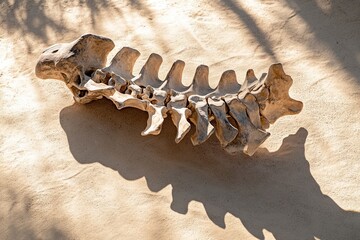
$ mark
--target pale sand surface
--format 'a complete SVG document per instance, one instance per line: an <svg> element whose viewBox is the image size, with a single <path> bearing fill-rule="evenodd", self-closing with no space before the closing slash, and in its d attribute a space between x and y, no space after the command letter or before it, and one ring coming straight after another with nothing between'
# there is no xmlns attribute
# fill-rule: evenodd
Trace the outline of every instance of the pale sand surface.
<svg viewBox="0 0 360 240"><path fill-rule="evenodd" d="M360 5L358 1L307 0L259 1L135 1L71 1L3 0L0 4L0 194L0 239L272 239L360 239ZM285 72L294 78L291 96L304 102L304 109L299 115L282 118L270 128L271 136L253 157L227 155L220 147L215 137L197 147L191 146L189 135L179 144L174 144L175 128L168 117L160 136L141 137L140 133L146 126L146 113L132 109L118 111L109 100L100 100L87 105L74 104L71 94L61 81L37 79L33 71L38 57L45 48L57 42L69 42L88 32L106 36L116 41L116 48L110 55L114 55L122 46L137 48L142 54L135 67L136 74L152 51L162 55L165 60L160 70L163 78L176 58L185 60L184 83L189 83L198 64L210 65L211 84L215 86L222 72L234 68L241 83L247 69L252 68L259 77L272 63L283 62Z"/></svg>

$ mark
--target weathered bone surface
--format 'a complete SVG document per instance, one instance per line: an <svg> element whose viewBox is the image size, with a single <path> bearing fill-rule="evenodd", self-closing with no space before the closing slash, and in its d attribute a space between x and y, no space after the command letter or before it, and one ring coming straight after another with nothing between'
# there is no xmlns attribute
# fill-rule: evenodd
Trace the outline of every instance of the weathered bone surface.
<svg viewBox="0 0 360 240"><path fill-rule="evenodd" d="M133 75L133 67L140 54L137 50L127 47L122 48L111 61L110 65L106 67L106 57L115 46L111 39L91 34L87 34L70 43L56 44L43 52L36 66L35 72L38 77L45 79L52 78L64 81L73 94L76 102L85 103L105 97L113 102L119 110L126 107L132 107L148 112L147 126L142 135L156 135L160 133L163 122L169 113L174 124L177 128L176 143L182 140L189 131L192 123L196 128L191 140L194 145L203 144L214 132L222 147L229 153L243 152L251 156L261 144L271 135L265 130L281 116L300 113L303 106L302 102L290 98L289 89L292 83L292 78L284 73L281 63L270 65L268 73L257 79L252 69L248 70L244 83L240 85L233 70L224 71L217 87L213 90L209 85L209 66L201 65L197 68L191 86L182 85L182 74L185 64L181 59L176 61L163 81L159 79L158 73L162 60L162 56L152 53L138 75Z"/></svg>

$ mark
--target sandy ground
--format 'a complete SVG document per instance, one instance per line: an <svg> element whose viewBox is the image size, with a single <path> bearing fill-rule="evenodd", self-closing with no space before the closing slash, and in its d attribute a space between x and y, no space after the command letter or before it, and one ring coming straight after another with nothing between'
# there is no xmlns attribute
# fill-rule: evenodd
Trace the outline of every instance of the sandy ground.
<svg viewBox="0 0 360 240"><path fill-rule="evenodd" d="M360 239L360 5L358 1L307 0L259 1L141 1L67 1L3 0L0 4L0 127L0 239L302 239ZM37 79L33 72L36 61L43 49L55 43L72 41L87 31L112 38L117 43L111 58L123 45L138 49L142 54L135 67L137 73L152 51L158 53L165 59L160 71L163 78L176 58L185 61L184 83L189 83L198 64L210 65L211 84L215 86L222 72L228 69L236 69L239 82L243 81L247 69L253 68L259 77L273 63L282 62L285 70L295 80L290 95L304 102L302 114L282 118L270 128L271 136L259 151L252 157L227 155L220 147L215 137L197 147L191 146L189 135L179 144L174 144L175 128L168 118L161 134L157 136L141 137L140 133L146 126L146 113L132 109L117 111L114 105L105 99L86 105L74 104L71 94L61 81Z"/></svg>

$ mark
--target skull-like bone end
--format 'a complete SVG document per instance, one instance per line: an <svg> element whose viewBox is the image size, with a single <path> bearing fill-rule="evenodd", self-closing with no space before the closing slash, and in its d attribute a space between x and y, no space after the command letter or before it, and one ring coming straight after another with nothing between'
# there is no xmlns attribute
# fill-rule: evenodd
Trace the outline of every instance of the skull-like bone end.
<svg viewBox="0 0 360 240"><path fill-rule="evenodd" d="M43 52L40 57L35 68L35 73L37 77L44 79L56 79L61 80L67 83L70 83L77 80L77 78L72 79L71 77L75 75L80 75L80 79L84 79L84 75L91 75L94 70L105 67L108 53L113 49L115 45L111 39L91 34L85 34L76 40L70 43L64 43L56 44L50 47Z"/></svg>

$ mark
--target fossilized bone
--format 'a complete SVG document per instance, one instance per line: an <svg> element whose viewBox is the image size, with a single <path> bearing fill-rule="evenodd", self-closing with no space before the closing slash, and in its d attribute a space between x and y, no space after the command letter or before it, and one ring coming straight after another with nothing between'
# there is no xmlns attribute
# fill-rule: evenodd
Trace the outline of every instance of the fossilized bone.
<svg viewBox="0 0 360 240"><path fill-rule="evenodd" d="M147 126L142 135L156 135L160 133L164 119L169 113L174 124L177 128L176 143L182 140L189 131L191 126L189 119L197 129L190 139L195 146L207 140L214 132L221 145L227 152L234 153L242 151L251 156L256 150L270 135L265 130L281 116L300 113L303 103L290 98L289 89L292 84L292 78L284 73L281 63L270 66L267 76L263 74L261 78L257 79L252 69L247 71L244 83L240 85L237 81L235 72L231 70L225 71L222 75L218 85L215 89L210 88L208 79L209 71L208 66L201 65L197 68L191 85L185 87L182 83L182 74L185 64L181 59L174 62L169 72L163 81L159 79L158 72L163 59L160 55L152 53L138 75L133 76L133 67L140 54L137 50L127 47L122 48L113 58L110 65L106 67L106 57L114 47L112 39L90 34L85 34L73 42L53 45L42 53L35 70L37 77L45 79L52 78L64 81L73 94L75 101L81 103L86 103L105 97L113 102L119 110L128 107L137 108L148 113Z"/></svg>

